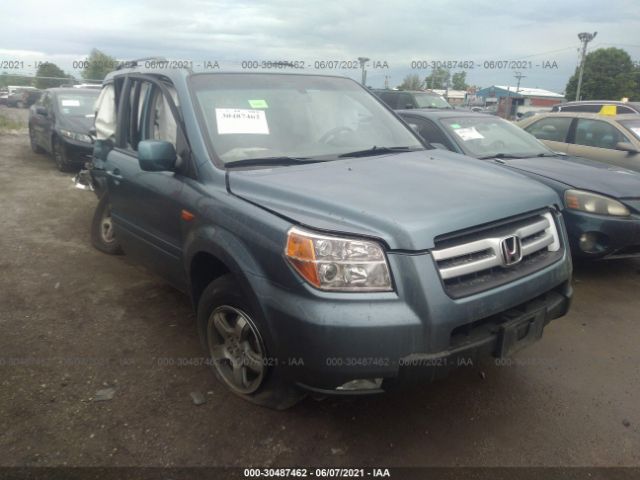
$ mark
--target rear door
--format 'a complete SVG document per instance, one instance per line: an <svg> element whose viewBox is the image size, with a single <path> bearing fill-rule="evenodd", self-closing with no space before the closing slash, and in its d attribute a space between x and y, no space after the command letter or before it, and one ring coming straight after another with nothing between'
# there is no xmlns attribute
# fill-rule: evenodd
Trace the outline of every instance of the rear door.
<svg viewBox="0 0 640 480"><path fill-rule="evenodd" d="M615 149L618 142L632 144L629 138L615 125L604 120L584 118L578 118L574 133L572 137L567 153L571 155L584 157L603 162L612 164L626 168L638 169L638 164L637 155L633 155L628 152Z"/></svg>
<svg viewBox="0 0 640 480"><path fill-rule="evenodd" d="M190 162L184 144L186 140L178 131L178 120L172 110L172 105L175 110L175 94L171 85L167 85L152 77L142 76L130 76L125 83L118 109L118 130L115 148L108 153L105 164L115 233L125 251L138 261L162 276L179 289L184 289L186 285L185 273L182 264L182 211L187 209L185 191L191 191L184 180L192 181ZM172 143L178 152L184 152L179 162L182 166L174 172L148 172L141 169L138 160L138 143L144 140L163 140Z"/></svg>
<svg viewBox="0 0 640 480"><path fill-rule="evenodd" d="M555 152L568 153L569 146L568 141L569 136L573 119L572 117L558 117L551 116L544 117L536 121L524 128L524 130L541 140Z"/></svg>

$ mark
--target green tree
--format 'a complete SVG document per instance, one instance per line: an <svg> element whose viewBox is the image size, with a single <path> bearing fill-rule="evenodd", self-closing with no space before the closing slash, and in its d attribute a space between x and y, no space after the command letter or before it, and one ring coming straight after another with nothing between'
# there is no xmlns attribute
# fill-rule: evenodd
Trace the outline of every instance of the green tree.
<svg viewBox="0 0 640 480"><path fill-rule="evenodd" d="M426 77L426 84L427 88L432 89L445 89L449 80L450 76L450 72L446 69L441 67L437 67L429 76Z"/></svg>
<svg viewBox="0 0 640 480"><path fill-rule="evenodd" d="M85 59L86 64L86 68L83 69L81 73L82 77L87 80L103 80L107 73L115 69L118 64L116 59L95 48L91 50L89 57Z"/></svg>
<svg viewBox="0 0 640 480"><path fill-rule="evenodd" d="M398 89L403 90L420 90L422 87L422 82L418 74L410 74L405 77L402 82L398 87Z"/></svg>
<svg viewBox="0 0 640 480"><path fill-rule="evenodd" d="M628 53L623 49L613 48L598 49L588 54L585 59L583 78L581 89L581 100L598 99L618 100L623 97L627 97L631 99L638 99L639 89L636 70ZM578 81L579 71L579 66L566 84L565 97L569 100L575 100Z"/></svg>
<svg viewBox="0 0 640 480"><path fill-rule="evenodd" d="M36 73L36 77L53 77L51 78L36 78L35 83L36 88L42 89L58 87L66 82L69 77L56 64L48 62L44 62L39 65Z"/></svg>
<svg viewBox="0 0 640 480"><path fill-rule="evenodd" d="M451 79L452 83L452 88L455 90L467 90L469 84L466 84L466 71L462 71L453 74Z"/></svg>

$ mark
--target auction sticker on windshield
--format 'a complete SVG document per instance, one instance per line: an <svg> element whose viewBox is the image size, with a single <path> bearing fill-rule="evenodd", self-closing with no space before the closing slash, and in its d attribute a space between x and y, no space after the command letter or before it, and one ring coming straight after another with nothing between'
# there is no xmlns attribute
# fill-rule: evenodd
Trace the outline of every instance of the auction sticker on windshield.
<svg viewBox="0 0 640 480"><path fill-rule="evenodd" d="M269 128L267 122L266 115L263 110L249 109L238 109L216 108L216 118L218 134L269 134Z"/></svg>
<svg viewBox="0 0 640 480"><path fill-rule="evenodd" d="M65 107L79 107L80 105L80 101L76 99L63 99L61 102L62 106Z"/></svg>
<svg viewBox="0 0 640 480"><path fill-rule="evenodd" d="M468 128L463 128L455 129L454 132L464 141L476 139L482 139L485 137L481 133L477 131L475 127L470 127Z"/></svg>

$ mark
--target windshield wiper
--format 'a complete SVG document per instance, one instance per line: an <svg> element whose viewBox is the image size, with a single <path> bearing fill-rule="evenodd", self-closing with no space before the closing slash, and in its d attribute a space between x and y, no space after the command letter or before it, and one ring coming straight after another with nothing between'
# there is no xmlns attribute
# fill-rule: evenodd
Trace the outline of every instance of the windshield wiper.
<svg viewBox="0 0 640 480"><path fill-rule="evenodd" d="M362 157L392 153L407 151L424 150L423 148L419 147L410 147L406 146L398 147L383 147L373 146L372 148L363 150L346 153L339 155L338 158L357 157Z"/></svg>
<svg viewBox="0 0 640 480"><path fill-rule="evenodd" d="M320 162L325 160L315 159L307 157L297 157L281 156L279 157L265 157L236 160L225 163L225 168L232 168L248 166L287 166Z"/></svg>
<svg viewBox="0 0 640 480"><path fill-rule="evenodd" d="M505 153L497 153L495 154L478 157L476 158L481 159L493 159L491 158L500 159L518 159L527 158L523 156L509 154Z"/></svg>

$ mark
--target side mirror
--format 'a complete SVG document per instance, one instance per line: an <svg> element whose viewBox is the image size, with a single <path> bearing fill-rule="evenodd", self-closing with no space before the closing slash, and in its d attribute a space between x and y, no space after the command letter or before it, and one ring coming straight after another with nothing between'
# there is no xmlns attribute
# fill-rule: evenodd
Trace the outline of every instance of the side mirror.
<svg viewBox="0 0 640 480"><path fill-rule="evenodd" d="M164 171L173 171L176 165L177 155L174 146L169 141L151 140L145 140L138 143L138 159L140 167L143 171L157 172Z"/></svg>
<svg viewBox="0 0 640 480"><path fill-rule="evenodd" d="M616 150L624 151L629 153L630 154L635 154L639 153L638 149L635 148L632 144L625 142L618 142L615 147Z"/></svg>
<svg viewBox="0 0 640 480"><path fill-rule="evenodd" d="M36 108L36 114L44 116L47 116L48 114L46 107L38 106Z"/></svg>

